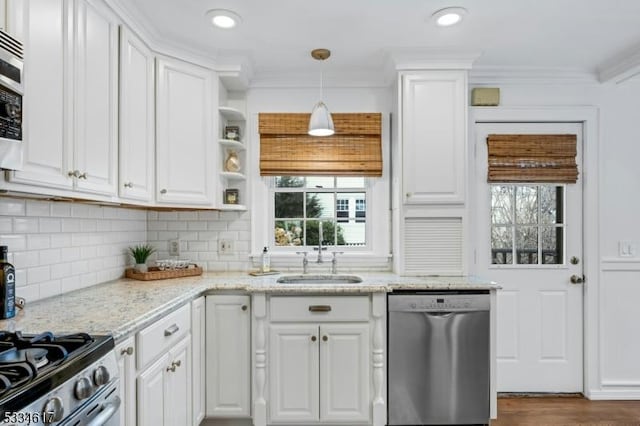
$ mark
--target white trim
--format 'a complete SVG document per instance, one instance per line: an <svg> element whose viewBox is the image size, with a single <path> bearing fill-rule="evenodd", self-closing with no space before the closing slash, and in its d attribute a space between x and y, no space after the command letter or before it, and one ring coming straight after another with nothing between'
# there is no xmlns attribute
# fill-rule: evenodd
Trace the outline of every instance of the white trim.
<svg viewBox="0 0 640 426"><path fill-rule="evenodd" d="M635 271L640 272L640 259L636 258L627 259L621 258L608 258L606 257L601 259L601 271Z"/></svg>
<svg viewBox="0 0 640 426"><path fill-rule="evenodd" d="M597 390L584 393L586 397L591 400L640 400L640 389L636 390L616 389L609 389L605 390Z"/></svg>
<svg viewBox="0 0 640 426"><path fill-rule="evenodd" d="M601 83L605 83L612 82L616 84L619 84L632 78L640 74L640 45L636 45L609 60L598 67L598 78Z"/></svg>
<svg viewBox="0 0 640 426"><path fill-rule="evenodd" d="M583 122L583 229L594 231L589 233L583 231L584 263L584 272L589 282L584 288L584 307L583 311L584 331L584 394L593 394L601 385L602 358L600 348L601 323L600 318L601 304L600 289L600 266L598 261L600 248L600 234L599 219L600 215L599 194L600 147L599 140L599 110L594 106L537 107L522 106L518 107L471 107L469 112L470 134L469 141L475 145L475 131L476 123L489 122ZM475 155L469 157L469 170L475 170ZM466 211L470 214L470 206L475 205L475 198L467 204ZM468 230L465 238L477 245Z"/></svg>
<svg viewBox="0 0 640 426"><path fill-rule="evenodd" d="M526 84L549 85L557 84L568 85L572 85L599 84L597 77L594 73L574 69L560 68L520 67L474 67L469 73L469 85L485 85L492 84L502 86L513 84L519 85Z"/></svg>

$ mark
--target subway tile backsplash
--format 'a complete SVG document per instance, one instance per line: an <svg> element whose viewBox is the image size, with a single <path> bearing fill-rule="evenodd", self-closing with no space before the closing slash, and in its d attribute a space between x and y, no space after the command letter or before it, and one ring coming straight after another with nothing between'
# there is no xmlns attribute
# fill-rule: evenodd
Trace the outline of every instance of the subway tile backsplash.
<svg viewBox="0 0 640 426"><path fill-rule="evenodd" d="M141 210L65 202L56 202L0 197L0 245L7 245L9 249L9 260L16 269L16 295L26 298L28 302L123 277L124 268L131 262L126 250L130 245L147 242L147 213Z"/></svg>
<svg viewBox="0 0 640 426"><path fill-rule="evenodd" d="M178 239L180 243L180 258L193 261L208 271L247 271L252 267L249 259L250 249L250 212L187 211L179 212L162 212L148 211L147 216L147 234L148 242L156 247L158 251L153 258L161 259L170 257L168 244L170 240ZM228 253L219 253L219 243L222 239L232 241L232 250Z"/></svg>

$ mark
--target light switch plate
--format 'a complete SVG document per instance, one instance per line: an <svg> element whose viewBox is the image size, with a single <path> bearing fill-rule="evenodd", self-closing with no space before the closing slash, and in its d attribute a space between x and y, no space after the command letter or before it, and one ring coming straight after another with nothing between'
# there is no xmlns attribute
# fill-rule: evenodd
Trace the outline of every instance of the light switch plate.
<svg viewBox="0 0 640 426"><path fill-rule="evenodd" d="M624 241L619 241L619 257L636 257L638 252L638 243L633 241L622 240Z"/></svg>

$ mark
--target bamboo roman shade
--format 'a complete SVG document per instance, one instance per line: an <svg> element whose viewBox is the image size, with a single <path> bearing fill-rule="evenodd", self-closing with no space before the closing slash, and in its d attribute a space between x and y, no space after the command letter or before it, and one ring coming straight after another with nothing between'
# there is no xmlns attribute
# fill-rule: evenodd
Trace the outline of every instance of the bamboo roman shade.
<svg viewBox="0 0 640 426"><path fill-rule="evenodd" d="M306 113L260 113L259 118L260 148L260 174L264 176L309 175L361 176L382 177L381 120L381 113L332 113L336 133L332 136L324 137L309 136L307 132L310 114Z"/></svg>
<svg viewBox="0 0 640 426"><path fill-rule="evenodd" d="M568 134L561 134L553 135L545 134L535 135L531 134L523 135L492 134L487 137L488 151L488 182L532 182L573 183L577 182L578 170L576 161L577 149L576 145L577 141L576 135Z"/></svg>

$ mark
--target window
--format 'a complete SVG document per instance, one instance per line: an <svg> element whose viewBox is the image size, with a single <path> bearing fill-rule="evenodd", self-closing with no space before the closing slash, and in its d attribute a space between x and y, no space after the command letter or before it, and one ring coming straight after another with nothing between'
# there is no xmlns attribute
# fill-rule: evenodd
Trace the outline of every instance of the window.
<svg viewBox="0 0 640 426"><path fill-rule="evenodd" d="M548 184L542 185L531 185L493 184L491 188L491 263L517 265L564 264L564 237L565 233L564 212L564 186Z"/></svg>
<svg viewBox="0 0 640 426"><path fill-rule="evenodd" d="M319 235L322 230L322 241L324 245L361 247L367 245L366 226L366 200L367 196L366 177L333 177L323 176L319 177L277 176L273 190L274 212L274 245L279 247L294 246L317 246L319 242Z"/></svg>
<svg viewBox="0 0 640 426"><path fill-rule="evenodd" d="M336 201L336 206L338 221L344 223L344 222L348 222L348 219L343 219L349 217L349 199L342 199L338 198Z"/></svg>
<svg viewBox="0 0 640 426"><path fill-rule="evenodd" d="M357 219L356 222L365 222L366 214L366 203L365 199L357 199L356 201L355 208L356 206L355 213Z"/></svg>

